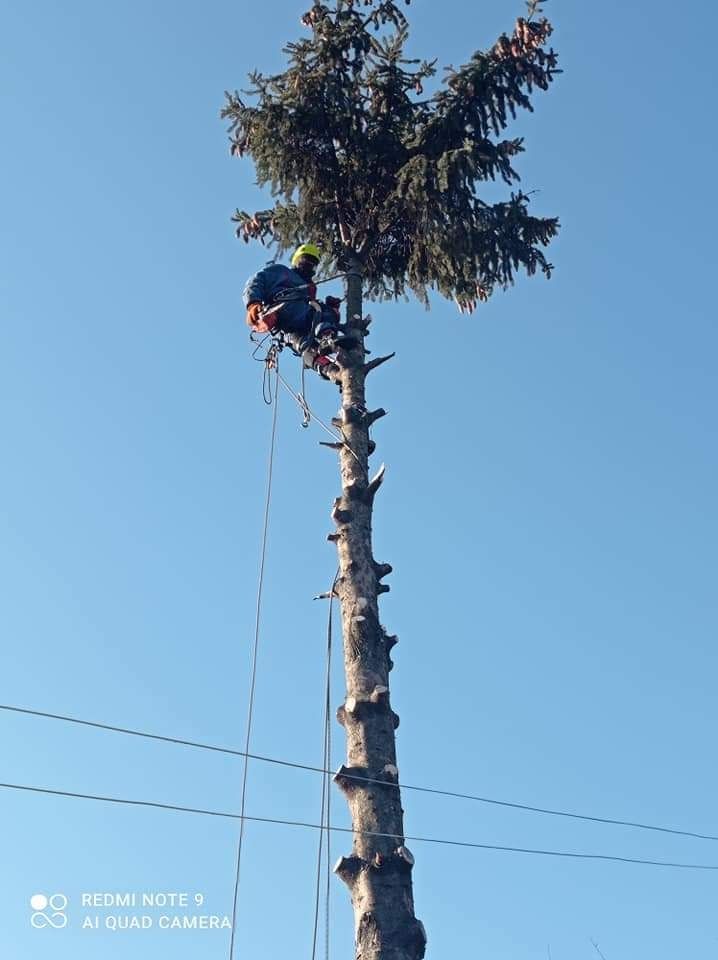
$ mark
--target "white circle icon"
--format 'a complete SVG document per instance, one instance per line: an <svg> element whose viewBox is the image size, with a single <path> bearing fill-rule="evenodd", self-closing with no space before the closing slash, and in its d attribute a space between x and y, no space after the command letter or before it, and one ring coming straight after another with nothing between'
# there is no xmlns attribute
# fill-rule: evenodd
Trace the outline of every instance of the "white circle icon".
<svg viewBox="0 0 718 960"><path fill-rule="evenodd" d="M48 899L45 895L41 894L34 894L30 900L30 904L33 910L39 911L43 910L47 907L49 903Z"/></svg>

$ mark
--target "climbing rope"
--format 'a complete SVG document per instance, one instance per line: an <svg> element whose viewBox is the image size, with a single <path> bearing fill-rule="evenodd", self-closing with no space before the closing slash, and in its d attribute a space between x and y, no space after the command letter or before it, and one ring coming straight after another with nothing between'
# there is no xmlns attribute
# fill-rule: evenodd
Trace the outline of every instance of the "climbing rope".
<svg viewBox="0 0 718 960"><path fill-rule="evenodd" d="M344 437L330 428L327 424L319 418L309 406L303 394L295 392L287 381L279 374L279 381L289 393L302 410L302 411L309 419L310 422L312 418L335 442L346 443Z"/></svg>
<svg viewBox="0 0 718 960"><path fill-rule="evenodd" d="M338 433L331 429L325 422L321 420L310 406L303 395L295 392L292 388L280 374L279 381L298 404L309 420L315 420L320 427L336 442L344 446L351 454L357 462L361 465L360 459L347 440L343 433Z"/></svg>
<svg viewBox="0 0 718 960"><path fill-rule="evenodd" d="M361 274L355 272L339 273L319 280L315 280L301 285L289 287L275 295L274 302L296 299L293 295L296 291L305 290L313 286L315 287L336 279L346 278L353 276L361 277Z"/></svg>
<svg viewBox="0 0 718 960"><path fill-rule="evenodd" d="M233 898L232 921L229 955L229 960L233 960L238 902L241 863L245 818L245 809L249 756L257 669L260 626L261 603L262 599L271 496L278 409L278 389L275 384L272 402L273 410L268 468L259 575L256 603L254 639L252 656L251 675L241 793L240 825L237 849L235 881ZM278 356L275 360L275 374L279 377Z"/></svg>
<svg viewBox="0 0 718 960"><path fill-rule="evenodd" d="M332 864L331 857L331 784L328 772L331 768L332 747L331 740L331 688L332 642L333 604L335 596L335 588L341 572L338 568L330 596L327 635L327 661L325 711L326 762L325 766L326 790L326 845L325 892L325 960L329 960L330 954L330 917Z"/></svg>
<svg viewBox="0 0 718 960"><path fill-rule="evenodd" d="M337 443L341 444L346 447L359 464L360 462L359 458L346 439L343 433L338 433L333 430L312 410L303 394L296 393L283 377L279 373L279 381L300 407L309 421L315 420L320 427Z"/></svg>
<svg viewBox="0 0 718 960"><path fill-rule="evenodd" d="M326 835L326 856L325 873L326 877L325 898L325 960L329 957L331 853L330 842L331 820L330 806L331 796L330 768L331 764L331 679L333 602L336 595L335 590L341 572L337 570L329 594L329 608L327 628L326 670L325 679L325 702L323 728L323 769L320 814L320 827L318 847L313 936L312 945L312 960L316 960L320 903L320 893L322 870L322 853Z"/></svg>
<svg viewBox="0 0 718 960"><path fill-rule="evenodd" d="M263 400L266 405L272 405L273 401L273 398L271 386L271 367L268 362L263 372L262 391Z"/></svg>
<svg viewBox="0 0 718 960"><path fill-rule="evenodd" d="M305 376L306 372L306 367L304 363L302 363L301 372L301 385L299 397L304 413L304 417L302 423L302 427L306 428L310 425L312 415L306 399L306 380Z"/></svg>
<svg viewBox="0 0 718 960"><path fill-rule="evenodd" d="M229 960L233 960L236 934L245 815L248 771L257 669L261 610L271 497L278 408L278 393L280 382L299 405L303 413L303 427L308 427L312 419L337 443L346 447L359 464L359 458L342 433L335 432L312 411L306 399L305 368L302 364L300 393L296 393L281 374L279 368L279 357L284 345L283 341L268 334L257 342L254 335L250 334L252 341L257 343L251 358L264 363L262 390L264 403L273 407L270 447L259 575L256 605L254 638L241 793L240 826L237 849ZM331 875L331 786L330 775L331 753L331 683L333 602L340 573L337 569L329 595L326 662L321 802L313 932L312 941L312 960L316 960L320 907L323 852L327 853L324 867L325 879L324 908L324 948L325 960L329 960L330 947ZM272 341L263 357L258 355L269 337ZM275 371L276 383L272 391L271 371Z"/></svg>
<svg viewBox="0 0 718 960"><path fill-rule="evenodd" d="M302 362L300 392L295 392L278 371L278 361L279 355L286 344L281 331L274 335L269 332L258 341L254 332L250 333L250 340L256 345L252 353L252 359L265 363L263 376L262 393L264 402L268 405L272 404L271 388L269 380L269 371L276 366L278 379L299 406L303 413L302 427L307 428L313 418L319 425L335 442L343 444L357 462L361 465L360 459L347 440L343 432L337 433L324 423L311 408L306 398L306 383L305 378L306 368ZM264 356L258 356L268 338L272 338L272 343L267 349ZM322 283L334 277L318 282Z"/></svg>

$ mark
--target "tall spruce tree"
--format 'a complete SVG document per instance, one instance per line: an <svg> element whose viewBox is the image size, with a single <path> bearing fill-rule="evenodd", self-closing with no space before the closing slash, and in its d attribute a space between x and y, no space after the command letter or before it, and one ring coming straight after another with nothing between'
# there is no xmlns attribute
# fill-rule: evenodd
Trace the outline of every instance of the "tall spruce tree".
<svg viewBox="0 0 718 960"><path fill-rule="evenodd" d="M365 406L365 379L386 357L367 360L363 342L369 326L363 312L363 299L388 300L412 291L427 307L429 289L454 299L462 312L469 312L496 289L510 286L518 269L550 275L551 267L542 250L557 232L558 220L531 216L528 195L515 188L503 202L487 203L476 192L481 182L500 179L511 188L520 180L513 164L523 147L522 139L500 139L518 109L532 110L531 93L547 89L558 70L556 54L547 45L552 29L534 0L526 14L486 52L477 52L460 68L449 67L436 92L425 96L424 87L436 73L436 61L409 60L404 54L409 32L407 18L395 0L337 0L331 5L315 3L301 19L308 36L286 45L287 68L277 75L251 74L250 104L237 93L228 94L222 115L230 120L231 153L253 158L259 185L271 185L274 207L253 214L236 210L237 235L271 244L279 255L308 240L322 246L324 269L345 273L346 321L356 334L358 346L339 354L341 411L335 422L344 439L338 448L342 490L332 509L340 571L335 589L341 601L347 697L336 715L347 733L347 761L335 778L349 804L354 831L352 854L341 858L334 869L349 887L355 915L355 954L363 960L419 960L425 953L424 925L415 918L411 877L413 857L404 844L394 733L399 721L389 699L390 650L396 641L380 623L378 600L392 566L374 560L371 539L373 504L384 470L370 478L368 459L375 446L368 431L386 411Z"/></svg>

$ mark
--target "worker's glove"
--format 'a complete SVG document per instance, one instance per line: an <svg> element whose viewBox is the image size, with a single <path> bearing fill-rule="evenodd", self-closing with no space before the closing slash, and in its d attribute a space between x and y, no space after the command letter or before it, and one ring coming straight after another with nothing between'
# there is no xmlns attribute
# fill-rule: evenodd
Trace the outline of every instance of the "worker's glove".
<svg viewBox="0 0 718 960"><path fill-rule="evenodd" d="M246 321L253 331L260 333L269 332L274 329L277 323L277 319L276 312L263 317L264 305L260 302L251 302L248 307L246 317Z"/></svg>

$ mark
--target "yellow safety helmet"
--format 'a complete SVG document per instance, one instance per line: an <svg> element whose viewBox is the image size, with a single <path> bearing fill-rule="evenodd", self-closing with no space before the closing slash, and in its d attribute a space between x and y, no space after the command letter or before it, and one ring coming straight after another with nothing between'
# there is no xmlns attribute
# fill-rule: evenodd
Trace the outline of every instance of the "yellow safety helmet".
<svg viewBox="0 0 718 960"><path fill-rule="evenodd" d="M321 252L318 246L310 243L300 245L294 253L291 259L291 266L294 267L300 258L305 255L312 257L319 261L321 257Z"/></svg>

